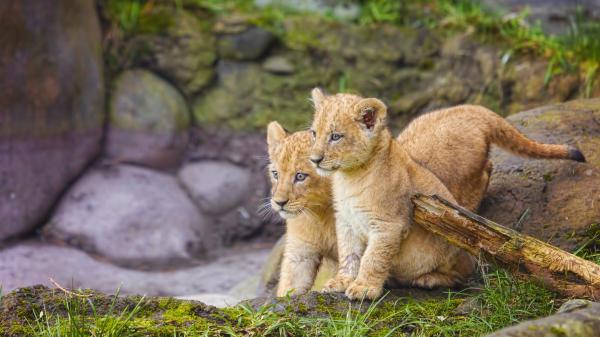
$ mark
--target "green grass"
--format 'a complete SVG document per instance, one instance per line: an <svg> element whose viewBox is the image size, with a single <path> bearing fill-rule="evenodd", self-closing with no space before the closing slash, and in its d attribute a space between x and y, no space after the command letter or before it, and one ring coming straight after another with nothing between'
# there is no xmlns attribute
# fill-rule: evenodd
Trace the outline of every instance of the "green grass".
<svg viewBox="0 0 600 337"><path fill-rule="evenodd" d="M31 331L37 336L44 337L61 337L65 336L76 337L100 336L109 337L131 336L135 332L131 326L132 319L137 315L143 306L144 298L131 308L127 307L120 311L115 310L116 301L119 295L119 291L117 290L109 307L107 312L102 315L98 314L95 304L84 295L70 294L66 294L63 303L66 313L66 317L56 314L49 310L44 306L42 310L33 312L35 320L29 323Z"/></svg>
<svg viewBox="0 0 600 337"><path fill-rule="evenodd" d="M586 234L587 240L583 243L574 252L575 255L594 262L600 265L600 224L591 224Z"/></svg>
<svg viewBox="0 0 600 337"><path fill-rule="evenodd" d="M485 275L483 285L478 289L471 289L461 292L449 292L446 297L423 300L400 298L394 301L385 300L349 306L347 310L336 311L324 305L318 309L323 314L310 317L303 316L303 307L295 309L288 308L275 310L275 306L264 306L257 309L244 305L223 309L214 314L211 320L202 315L196 315L192 305L184 303L156 315L143 299L139 300L137 304L117 310L115 305L116 295L106 311L99 315L95 302L89 297L65 294L62 306L65 310L61 315L53 311L50 304L34 311L33 320L28 323L31 335L49 337L68 336L75 337L108 336L112 337L157 335L162 336L322 336L350 337L369 336L385 337L402 335L409 332L414 336L479 336L522 321L551 314L555 309L555 295L531 283L515 280L504 271L495 271ZM470 302L470 309L460 313L456 308Z"/></svg>
<svg viewBox="0 0 600 337"><path fill-rule="evenodd" d="M553 36L544 33L538 24L527 24L525 19L528 15L526 10L515 16L507 16L484 7L478 0L410 0L406 1L386 0L362 0L361 5L361 13L355 24L368 25L384 23L425 27L450 34L472 30L483 42L498 44L504 51L503 61L509 61L513 56L526 54L546 59L549 63L546 78L547 83L554 75L569 72L578 74L583 80L582 94L586 97L591 94L591 90L600 72L600 41L597 37L600 33L600 22L585 19L583 15L579 14L571 18L568 32L563 36ZM151 9L157 6L168 6L180 9L187 9L203 17L204 22L207 15L214 18L235 14L242 14L255 24L266 28L277 34L283 34L283 21L288 17L307 14L279 6L268 6L258 9L251 0L100 0L101 7L105 8L109 21L114 22L126 36L134 36L138 30L144 20L153 20ZM323 14L331 19L336 19L327 14ZM164 25L157 24L158 29Z"/></svg>
<svg viewBox="0 0 600 337"><path fill-rule="evenodd" d="M570 18L570 24L566 34L559 36L549 35L543 32L539 24L526 24L527 9L515 16L507 16L483 7L480 2L473 0L441 0L425 1L415 0L406 2L402 5L392 0L365 0L360 22L365 23L390 22L406 25L426 26L432 29L442 29L447 32L473 31L485 42L490 42L504 46L504 61L509 60L511 56L527 54L546 59L549 63L546 78L546 83L555 75L566 72L577 73L583 78L583 97L589 97L596 79L600 74L600 39L596 38L600 35L600 22L585 19L581 12Z"/></svg>

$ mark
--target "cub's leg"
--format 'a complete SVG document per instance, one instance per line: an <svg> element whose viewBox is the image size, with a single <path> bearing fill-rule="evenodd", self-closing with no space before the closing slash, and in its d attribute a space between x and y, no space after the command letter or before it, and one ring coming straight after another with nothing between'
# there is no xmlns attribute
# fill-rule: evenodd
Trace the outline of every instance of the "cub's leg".
<svg viewBox="0 0 600 337"><path fill-rule="evenodd" d="M324 292L344 292L350 284L358 275L361 258L365 249L365 246L354 232L352 225L351 220L344 217L343 214L338 213L336 216L336 229L338 252L339 260L338 271L335 277L326 282L323 288Z"/></svg>
<svg viewBox="0 0 600 337"><path fill-rule="evenodd" d="M454 287L465 283L468 276L474 273L476 266L475 260L471 255L462 250L457 252L456 257L439 266L436 270L418 277L412 281L412 285L423 288L430 289L438 287Z"/></svg>
<svg viewBox="0 0 600 337"><path fill-rule="evenodd" d="M284 296L291 291L291 294L300 294L308 292L312 286L322 257L317 248L305 242L288 238L289 241L286 244L282 263L279 283L278 288L276 293L278 297Z"/></svg>
<svg viewBox="0 0 600 337"><path fill-rule="evenodd" d="M372 221L369 226L369 237L367 247L360 263L360 268L356 280L349 285L346 291L346 296L351 299L360 299L364 297L371 299L375 299L382 295L383 290L383 286L389 275L393 258L398 254L400 247L400 242L406 237L408 230L409 219L402 216L403 223L397 223L378 221Z"/></svg>
<svg viewBox="0 0 600 337"><path fill-rule="evenodd" d="M492 161L486 160L485 164L482 166L481 170L472 175L468 181L465 181L461 187L456 193L455 197L459 205L471 211L476 212L488 188L492 170Z"/></svg>

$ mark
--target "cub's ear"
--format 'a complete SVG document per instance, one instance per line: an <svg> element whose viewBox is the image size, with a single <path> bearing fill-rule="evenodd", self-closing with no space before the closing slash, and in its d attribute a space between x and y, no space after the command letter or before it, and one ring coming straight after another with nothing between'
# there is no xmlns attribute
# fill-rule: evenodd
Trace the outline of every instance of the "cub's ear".
<svg viewBox="0 0 600 337"><path fill-rule="evenodd" d="M364 126L368 130L372 131L375 126L383 122L386 117L387 113L387 109L384 103L378 99L374 98L365 98L356 103L354 108L356 120Z"/></svg>
<svg viewBox="0 0 600 337"><path fill-rule="evenodd" d="M320 107L322 103L326 96L325 94L320 88L316 87L311 91L311 96L313 103L315 107L316 108Z"/></svg>
<svg viewBox="0 0 600 337"><path fill-rule="evenodd" d="M273 121L268 124L267 131L267 143L270 150L278 145L281 141L287 137L287 132L277 121Z"/></svg>

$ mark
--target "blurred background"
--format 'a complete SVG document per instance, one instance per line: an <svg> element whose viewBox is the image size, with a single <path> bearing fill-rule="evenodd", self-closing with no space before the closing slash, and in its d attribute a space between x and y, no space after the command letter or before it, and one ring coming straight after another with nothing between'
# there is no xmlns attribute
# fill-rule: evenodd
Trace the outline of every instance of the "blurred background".
<svg viewBox="0 0 600 337"><path fill-rule="evenodd" d="M282 220L258 211L269 195L264 127L274 119L293 132L307 127L311 118L310 89L319 86L330 92L350 92L382 98L390 109L390 125L396 133L417 114L463 103L483 104L504 116L555 103L578 99L577 110L584 111L600 106L597 100L580 100L600 96L600 1L591 0L406 0L331 1L327 0L4 0L0 2L0 282L3 292L40 283L52 286L92 288L111 293L120 287L123 294L194 296L210 303L235 303L240 299L264 294L272 284L281 249ZM509 226L527 208L531 221L515 223L519 229L569 249L600 218L599 179L600 116L572 113L566 121L548 113L540 118L542 126L514 117L513 121L538 140L576 142L595 166L582 169L574 179L573 168L538 163L530 170L523 161L496 154L496 171L481 213Z"/></svg>

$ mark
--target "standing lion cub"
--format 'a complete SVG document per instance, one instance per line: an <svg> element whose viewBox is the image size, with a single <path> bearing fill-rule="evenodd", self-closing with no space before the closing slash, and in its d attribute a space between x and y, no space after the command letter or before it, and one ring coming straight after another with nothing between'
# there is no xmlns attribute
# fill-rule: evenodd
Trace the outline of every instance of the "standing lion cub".
<svg viewBox="0 0 600 337"><path fill-rule="evenodd" d="M457 132L466 134L456 143L457 149L444 137L421 138L423 148L436 148L428 157L418 153L410 155L406 150L420 135L408 133L397 142L393 138L385 124L387 109L380 100L345 94L326 96L316 88L313 93L315 113L311 131L314 139L310 159L320 176L328 176L335 172L332 181L334 199L339 260L338 274L326 284L326 291L345 291L348 298L355 299L364 296L371 299L381 296L384 282L390 277L401 284L411 284L423 287L452 286L463 282L473 271L473 259L461 250L415 224L411 221L412 207L410 197L416 193L436 194L452 202L457 201L438 177L445 177L447 185L460 189L452 177L458 173L469 175L469 167L486 167L490 142L521 154L545 158L562 158L584 161L583 155L577 149L563 145L540 144L526 138L504 120L485 108L473 106L462 106L446 110L446 114L463 114L469 124L437 125L444 134L443 127L458 127ZM443 167L434 174L425 167L428 162L434 167L442 163L457 165ZM473 177L481 176L483 170L479 169ZM448 151L437 155L437 149ZM443 116L444 112L437 112L438 116ZM480 202L474 199L471 204Z"/></svg>

